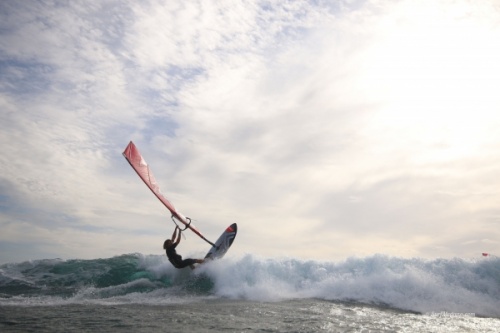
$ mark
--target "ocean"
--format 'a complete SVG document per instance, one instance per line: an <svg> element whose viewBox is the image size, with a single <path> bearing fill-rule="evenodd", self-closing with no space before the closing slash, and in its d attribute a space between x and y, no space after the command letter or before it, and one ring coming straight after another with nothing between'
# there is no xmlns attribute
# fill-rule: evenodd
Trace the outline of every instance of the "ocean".
<svg viewBox="0 0 500 333"><path fill-rule="evenodd" d="M500 258L490 258L474 260L401 258L378 255L362 258L351 258L336 262L308 261L291 258L265 258L248 255L238 258L228 257L205 264L194 270L173 268L164 255L127 254L110 258L87 260L46 259L0 265L0 332L7 332L233 332L500 332Z"/></svg>

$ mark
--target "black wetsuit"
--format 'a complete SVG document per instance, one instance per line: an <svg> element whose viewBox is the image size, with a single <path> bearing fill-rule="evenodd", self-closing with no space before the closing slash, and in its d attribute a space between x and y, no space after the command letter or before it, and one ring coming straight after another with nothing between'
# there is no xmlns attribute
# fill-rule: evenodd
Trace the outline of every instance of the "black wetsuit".
<svg viewBox="0 0 500 333"><path fill-rule="evenodd" d="M167 246L166 253L167 257L174 267L179 268L183 268L192 265L196 263L196 259L185 259L183 260L181 255L177 254L175 249L178 244L172 244L172 246L168 247Z"/></svg>

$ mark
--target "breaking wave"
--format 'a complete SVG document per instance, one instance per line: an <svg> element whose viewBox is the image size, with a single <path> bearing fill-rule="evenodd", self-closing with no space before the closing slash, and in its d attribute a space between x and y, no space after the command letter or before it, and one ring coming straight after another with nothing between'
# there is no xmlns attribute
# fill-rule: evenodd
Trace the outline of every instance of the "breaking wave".
<svg viewBox="0 0 500 333"><path fill-rule="evenodd" d="M177 270L170 265L165 256L155 255L128 254L105 259L85 260L72 260L50 259L0 265L0 306L17 305L52 305L77 303L114 304L171 304L198 301L202 299L225 298L272 302L289 299L314 298L332 301L345 301L372 304L422 313L446 311L451 312L473 313L484 316L500 317L500 258L490 258L482 260L444 259L425 260L417 258L407 259L377 255L364 258L349 258L340 262L305 261L291 258L281 259L259 258L250 254L238 259L225 259L208 263L193 271L189 269Z"/></svg>

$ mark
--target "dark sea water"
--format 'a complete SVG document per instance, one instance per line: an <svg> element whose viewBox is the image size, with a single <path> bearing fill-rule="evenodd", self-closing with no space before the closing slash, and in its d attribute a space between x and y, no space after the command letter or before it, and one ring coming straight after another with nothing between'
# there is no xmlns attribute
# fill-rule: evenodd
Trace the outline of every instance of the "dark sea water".
<svg viewBox="0 0 500 333"><path fill-rule="evenodd" d="M0 265L0 332L158 332L456 332L500 332L500 261L497 257L474 261L458 259L448 260L405 259L382 256L351 258L341 262L304 261L295 259L265 259L248 255L238 259L230 258L208 263L193 271L189 269L175 270L163 256L131 254L104 259L86 260L41 260Z"/></svg>

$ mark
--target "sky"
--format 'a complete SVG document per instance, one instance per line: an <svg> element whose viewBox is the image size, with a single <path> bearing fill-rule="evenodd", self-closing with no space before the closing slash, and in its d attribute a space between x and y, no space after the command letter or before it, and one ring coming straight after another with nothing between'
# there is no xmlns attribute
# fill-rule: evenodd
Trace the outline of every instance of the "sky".
<svg viewBox="0 0 500 333"><path fill-rule="evenodd" d="M475 258L482 252L500 254L500 3L495 0L473 1L459 0L217 1L171 0L117 1L1 0L0 6L0 264L50 258L75 259L105 258L128 253L163 254L162 243L174 231L169 212L150 192L121 155L132 139L150 166L164 194L208 239L215 240L230 223L238 223L239 233L228 255L329 261L380 254L412 258ZM210 246L188 230L178 249L183 256L204 256Z"/></svg>

